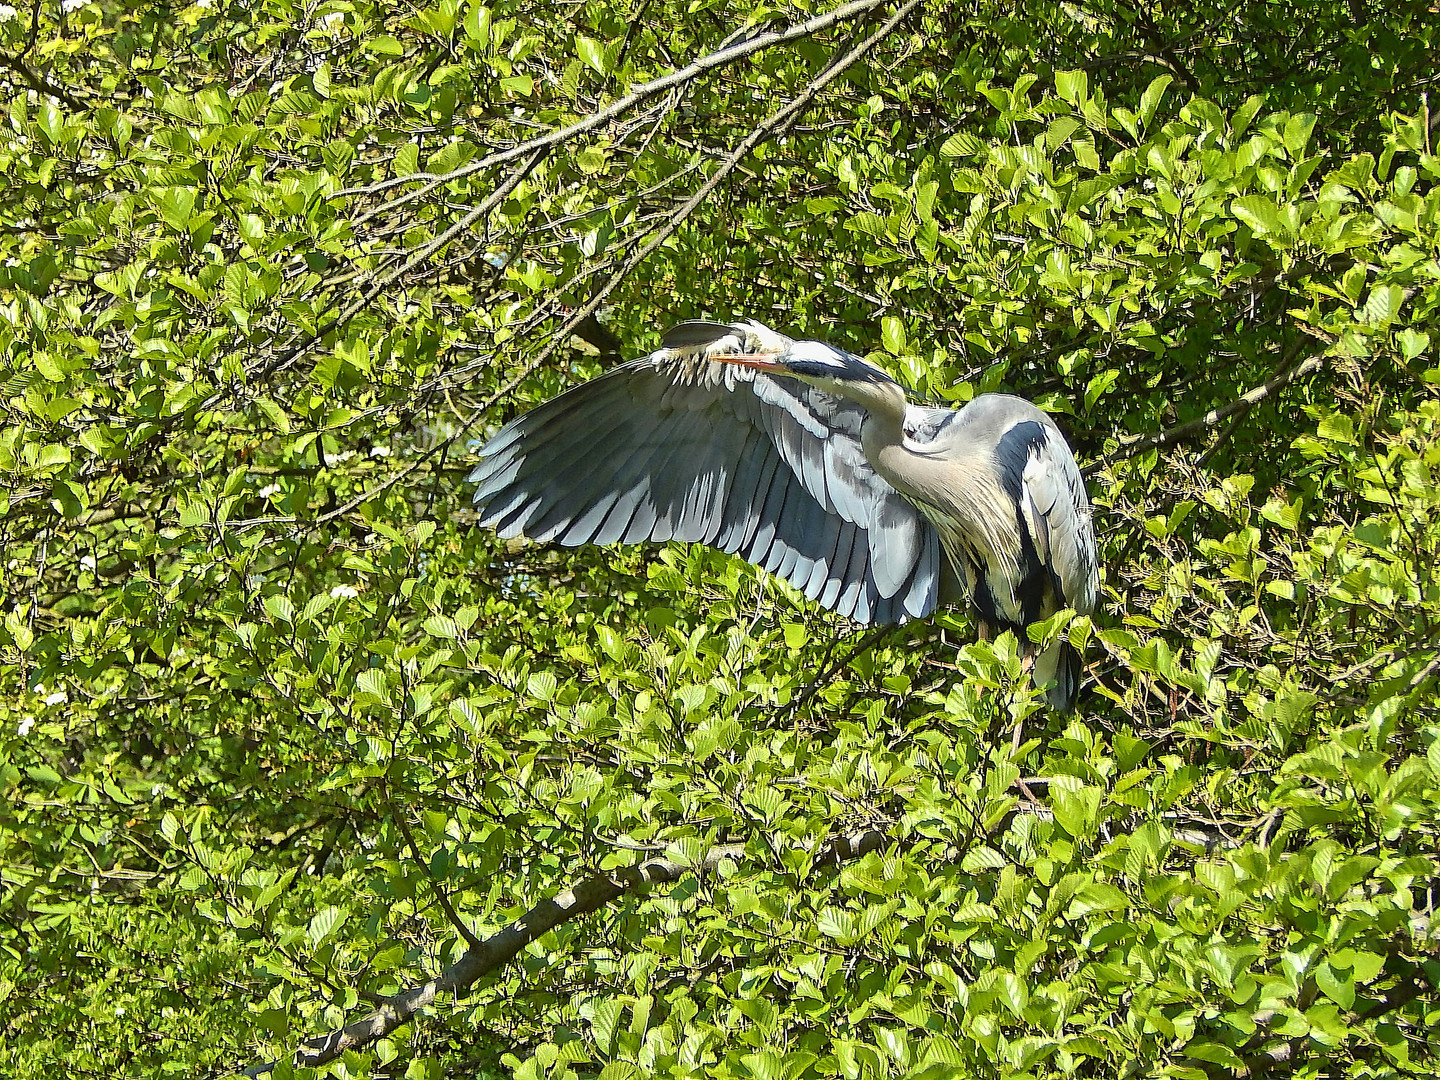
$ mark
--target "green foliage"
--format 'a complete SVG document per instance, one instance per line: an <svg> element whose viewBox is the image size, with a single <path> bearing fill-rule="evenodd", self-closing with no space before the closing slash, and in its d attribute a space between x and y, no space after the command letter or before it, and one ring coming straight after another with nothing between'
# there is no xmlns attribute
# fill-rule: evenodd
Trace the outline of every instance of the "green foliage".
<svg viewBox="0 0 1440 1080"><path fill-rule="evenodd" d="M0 1063L10 1076L216 1074L279 1058L453 965L468 949L579 882L662 857L677 874L541 936L472 987L327 1066L330 1075L841 1077L1431 1075L1440 1006L1435 867L1440 799L1440 362L1440 164L1428 99L1438 25L1421 7L1312 1L1148 12L1112 1L925 7L723 176L723 157L887 14L880 8L655 87L653 83L728 44L810 18L810 9L677 4L210 2L171 10L108 0L0 14L0 558L0 782L8 808L0 832ZM699 547L559 550L476 531L463 477L485 432L692 317L748 315L871 353L925 397L952 402L1010 389L1061 415L1092 475L1106 578L1101 612L1031 632L1085 642L1094 688L1073 718L1041 711L1012 640L974 644L961 612L867 637L751 567ZM875 828L887 847L835 865L825 845ZM737 846L712 872L685 874L718 845Z"/></svg>

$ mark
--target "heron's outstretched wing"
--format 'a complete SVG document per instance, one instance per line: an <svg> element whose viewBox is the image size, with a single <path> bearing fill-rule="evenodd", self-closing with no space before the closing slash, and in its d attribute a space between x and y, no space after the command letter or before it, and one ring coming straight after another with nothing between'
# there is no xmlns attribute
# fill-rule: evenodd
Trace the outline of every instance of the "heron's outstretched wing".
<svg viewBox="0 0 1440 1080"><path fill-rule="evenodd" d="M507 424L481 451L482 461L471 475L482 526L566 545L673 540L704 542L774 572L824 606L864 623L898 621L933 611L941 572L939 544L933 527L867 464L859 442L863 409L796 381L709 359L720 352L780 352L790 341L758 324L689 323L667 332L661 351L611 370Z"/></svg>

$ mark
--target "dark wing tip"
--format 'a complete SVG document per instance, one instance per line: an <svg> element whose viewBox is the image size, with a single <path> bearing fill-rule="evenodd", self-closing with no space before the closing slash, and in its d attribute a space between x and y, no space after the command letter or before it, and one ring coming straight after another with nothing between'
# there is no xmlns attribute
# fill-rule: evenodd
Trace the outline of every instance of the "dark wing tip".
<svg viewBox="0 0 1440 1080"><path fill-rule="evenodd" d="M733 325L701 320L693 320L680 323L664 331L661 339L663 348L674 350L701 347L710 345L724 337L741 333Z"/></svg>

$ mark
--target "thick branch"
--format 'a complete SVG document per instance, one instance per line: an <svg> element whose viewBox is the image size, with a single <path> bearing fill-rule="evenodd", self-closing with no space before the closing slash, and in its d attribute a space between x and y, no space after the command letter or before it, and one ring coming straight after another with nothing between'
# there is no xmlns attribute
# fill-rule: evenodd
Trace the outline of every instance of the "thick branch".
<svg viewBox="0 0 1440 1080"><path fill-rule="evenodd" d="M684 866L663 858L650 859L640 865L589 878L578 885L538 904L517 921L467 950L463 956L436 978L391 997L364 1018L326 1036L308 1041L294 1056L294 1066L314 1068L340 1057L345 1051L363 1047L403 1026L420 1010L435 1002L442 994L461 994L484 976L508 963L525 947L559 925L600 909L624 895L658 884L674 882L690 873L713 873L724 860L736 861L744 855L744 844L714 846L697 866ZM818 852L815 866L835 866L861 857L892 842L883 830L869 830L833 840ZM275 1062L253 1066L242 1075L256 1077L272 1073Z"/></svg>
<svg viewBox="0 0 1440 1080"><path fill-rule="evenodd" d="M1212 410L1195 419L1149 436L1140 437L1124 443L1114 451L1086 467L1084 472L1088 477L1104 468L1152 448L1168 446L1204 432L1235 413L1249 409L1295 381L1319 369L1324 364L1324 357L1317 354L1289 368L1265 383L1252 389L1234 401Z"/></svg>
<svg viewBox="0 0 1440 1080"><path fill-rule="evenodd" d="M54 85L41 77L20 58L0 49L0 65L10 69L18 74L37 92L57 99L76 112L88 110L88 106L62 88Z"/></svg>

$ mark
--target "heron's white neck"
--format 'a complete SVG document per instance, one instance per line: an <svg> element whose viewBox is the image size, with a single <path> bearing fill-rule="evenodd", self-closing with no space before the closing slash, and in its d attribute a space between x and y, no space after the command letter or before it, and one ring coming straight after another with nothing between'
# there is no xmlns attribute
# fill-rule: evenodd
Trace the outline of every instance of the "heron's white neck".
<svg viewBox="0 0 1440 1080"><path fill-rule="evenodd" d="M832 391L854 402L866 410L867 417L862 428L862 440L877 439L877 445L898 444L903 441L903 423L908 403L904 388L893 382L857 382L834 382Z"/></svg>
<svg viewBox="0 0 1440 1080"><path fill-rule="evenodd" d="M897 471L904 474L903 462L912 452L906 447L903 424L908 404L903 388L893 383L855 383L845 388L846 396L865 408L867 415L861 427L861 444L867 459L892 485L895 481L890 474Z"/></svg>
<svg viewBox="0 0 1440 1080"><path fill-rule="evenodd" d="M867 413L861 427L861 445L867 459L883 478L903 494L913 498L923 498L919 488L924 486L928 462L917 462L918 455L906 444L904 426L908 403L904 388L891 381L835 380L800 376L803 380L833 395L847 399L862 407ZM922 481L918 487L912 480Z"/></svg>
<svg viewBox="0 0 1440 1080"><path fill-rule="evenodd" d="M954 499L955 473L959 469L968 473L967 463L957 459L941 459L932 454L918 451L906 438L904 424L908 403L902 388L892 385L873 385L874 392L861 399L857 394L854 399L867 408L867 416L861 428L861 444L867 460L880 476L902 494L913 501L949 512Z"/></svg>

